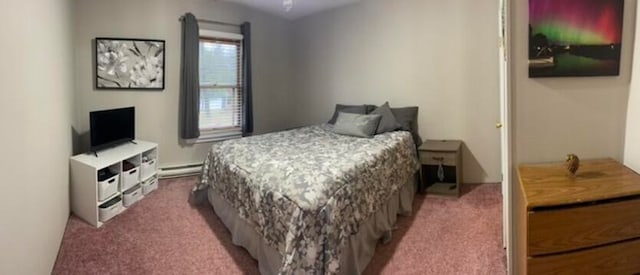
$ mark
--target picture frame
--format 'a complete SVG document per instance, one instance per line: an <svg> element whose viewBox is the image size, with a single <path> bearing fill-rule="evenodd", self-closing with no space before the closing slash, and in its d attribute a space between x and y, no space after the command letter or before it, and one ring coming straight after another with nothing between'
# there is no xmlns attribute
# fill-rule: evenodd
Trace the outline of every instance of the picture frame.
<svg viewBox="0 0 640 275"><path fill-rule="evenodd" d="M165 54L166 56L165 40L101 37L95 37L95 89L100 90L165 90Z"/></svg>
<svg viewBox="0 0 640 275"><path fill-rule="evenodd" d="M618 76L620 72L620 67L623 27L624 0L529 0L529 78L546 77L553 77Z"/></svg>

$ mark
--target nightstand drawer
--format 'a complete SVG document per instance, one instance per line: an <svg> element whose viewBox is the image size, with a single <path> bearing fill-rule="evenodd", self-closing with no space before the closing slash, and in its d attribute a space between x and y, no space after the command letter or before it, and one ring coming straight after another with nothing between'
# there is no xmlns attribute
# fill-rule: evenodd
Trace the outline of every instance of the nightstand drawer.
<svg viewBox="0 0 640 275"><path fill-rule="evenodd" d="M438 165L440 164L450 166L456 166L457 154L456 152L441 152L423 151L419 151L420 162L424 165Z"/></svg>
<svg viewBox="0 0 640 275"><path fill-rule="evenodd" d="M531 211L528 215L529 230L528 235L528 255L532 256L563 252L606 244L640 237L640 200L635 199L577 207L537 211Z"/></svg>

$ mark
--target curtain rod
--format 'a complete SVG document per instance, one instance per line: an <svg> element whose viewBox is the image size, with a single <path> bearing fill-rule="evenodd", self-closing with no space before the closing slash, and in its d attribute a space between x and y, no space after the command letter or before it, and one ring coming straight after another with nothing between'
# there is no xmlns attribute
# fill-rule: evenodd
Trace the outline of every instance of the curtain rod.
<svg viewBox="0 0 640 275"><path fill-rule="evenodd" d="M240 24L229 23L227 22L218 21L202 19L195 19L199 22L205 23L222 25L231 26L240 27ZM184 17L185 16L181 16L179 19L179 21L182 21Z"/></svg>

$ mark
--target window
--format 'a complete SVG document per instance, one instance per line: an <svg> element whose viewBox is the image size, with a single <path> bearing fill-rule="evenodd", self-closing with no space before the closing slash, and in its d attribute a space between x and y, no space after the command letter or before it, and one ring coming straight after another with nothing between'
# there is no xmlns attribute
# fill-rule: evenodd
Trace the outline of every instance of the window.
<svg viewBox="0 0 640 275"><path fill-rule="evenodd" d="M198 141L208 141L241 136L242 106L242 36L238 34L225 33L210 31L201 31L200 36L199 59L200 99L199 126L201 135Z"/></svg>

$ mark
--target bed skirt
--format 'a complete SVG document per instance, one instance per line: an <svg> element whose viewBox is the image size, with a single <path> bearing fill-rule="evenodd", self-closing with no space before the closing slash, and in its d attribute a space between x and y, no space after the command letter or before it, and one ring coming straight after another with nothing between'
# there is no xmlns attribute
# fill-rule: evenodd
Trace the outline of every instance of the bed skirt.
<svg viewBox="0 0 640 275"><path fill-rule="evenodd" d="M399 191L392 195L388 202L379 210L362 224L358 232L351 236L342 252L340 267L340 274L361 274L373 257L378 241L388 242L391 238L397 219L398 214L407 216L411 214L413 201L416 189L416 182L413 177L411 182L406 183ZM278 251L267 244L246 220L239 217L236 210L231 207L229 203L219 196L213 189L209 188L207 193L208 199L215 212L232 234L232 242L236 245L244 247L253 257L258 260L260 273L264 275L277 274L282 264L282 257Z"/></svg>

